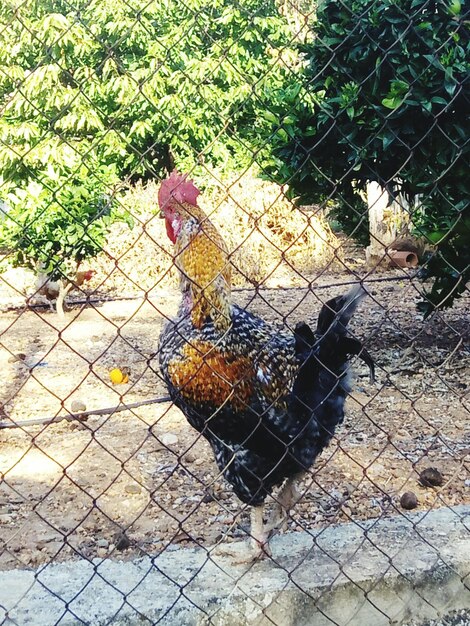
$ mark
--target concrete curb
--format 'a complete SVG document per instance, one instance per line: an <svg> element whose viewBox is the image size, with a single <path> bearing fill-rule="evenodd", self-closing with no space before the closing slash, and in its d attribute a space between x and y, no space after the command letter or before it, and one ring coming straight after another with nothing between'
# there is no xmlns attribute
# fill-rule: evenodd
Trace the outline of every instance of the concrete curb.
<svg viewBox="0 0 470 626"><path fill-rule="evenodd" d="M34 571L0 571L0 624L26 626L74 626L78 624L126 626L157 623L166 626L201 626L207 624L218 626L262 626L275 623L279 626L387 626L407 623L424 624L457 611L470 615L470 506L458 506L396 517L334 526L309 532L287 533L272 540L273 557L279 566L268 560L250 566L234 566L228 557L216 557L202 549L173 548L155 558L146 557L128 562L96 559L92 562L84 560L49 565ZM445 623L465 624L465 620Z"/></svg>

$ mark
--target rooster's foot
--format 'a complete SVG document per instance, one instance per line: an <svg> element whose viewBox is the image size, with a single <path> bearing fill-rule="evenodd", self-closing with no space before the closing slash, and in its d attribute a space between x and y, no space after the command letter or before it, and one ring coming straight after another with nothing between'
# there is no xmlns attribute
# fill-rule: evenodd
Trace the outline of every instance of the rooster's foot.
<svg viewBox="0 0 470 626"><path fill-rule="evenodd" d="M251 514L250 549L247 549L245 541L241 546L239 542L231 545L219 545L214 552L215 554L229 556L234 564L248 564L267 556L271 557L271 550L268 543L269 538L269 534L264 526L263 519L264 506L252 507Z"/></svg>
<svg viewBox="0 0 470 626"><path fill-rule="evenodd" d="M252 541L248 547L245 542L236 542L235 544L225 545L220 545L215 548L213 552L214 556L220 556L229 557L233 565L250 564L271 555L271 551L268 542L260 543L257 541Z"/></svg>

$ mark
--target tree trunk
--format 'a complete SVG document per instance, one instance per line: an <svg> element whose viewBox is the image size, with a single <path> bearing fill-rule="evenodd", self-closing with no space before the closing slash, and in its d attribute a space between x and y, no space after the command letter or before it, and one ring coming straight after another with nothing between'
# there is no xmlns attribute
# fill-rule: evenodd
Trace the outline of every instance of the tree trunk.
<svg viewBox="0 0 470 626"><path fill-rule="evenodd" d="M366 258L369 265L375 266L388 258L388 249L398 237L407 234L410 220L409 209L408 204L402 196L398 195L396 200L393 200L387 190L383 188L377 183L373 181L367 184L367 197L369 217L370 240L370 244L366 249Z"/></svg>

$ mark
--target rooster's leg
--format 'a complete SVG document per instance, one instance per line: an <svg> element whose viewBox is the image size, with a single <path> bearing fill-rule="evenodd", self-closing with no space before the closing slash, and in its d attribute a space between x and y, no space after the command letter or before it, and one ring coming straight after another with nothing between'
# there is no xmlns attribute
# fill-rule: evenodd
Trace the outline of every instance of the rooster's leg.
<svg viewBox="0 0 470 626"><path fill-rule="evenodd" d="M65 298L68 293L73 286L71 282L66 285L63 284L63 281L60 281L60 287L58 296L56 302L56 309L57 313L60 317L64 317L64 306Z"/></svg>
<svg viewBox="0 0 470 626"><path fill-rule="evenodd" d="M267 527L268 532L275 530L287 531L288 523L288 514L293 505L298 501L300 494L297 486L303 476L303 472L288 479L277 496L268 528Z"/></svg>
<svg viewBox="0 0 470 626"><path fill-rule="evenodd" d="M263 519L264 509L264 505L251 508L251 530L250 532L251 536L252 549L254 554L254 558L261 558L266 555L271 556L271 552L268 543L269 533L265 527Z"/></svg>
<svg viewBox="0 0 470 626"><path fill-rule="evenodd" d="M232 557L232 564L248 564L267 555L270 556L271 552L268 543L269 535L263 522L264 505L252 507L250 515L251 520L250 537L250 548L247 552L246 548L240 551L240 544L226 545L219 545L215 551L215 555L222 555Z"/></svg>

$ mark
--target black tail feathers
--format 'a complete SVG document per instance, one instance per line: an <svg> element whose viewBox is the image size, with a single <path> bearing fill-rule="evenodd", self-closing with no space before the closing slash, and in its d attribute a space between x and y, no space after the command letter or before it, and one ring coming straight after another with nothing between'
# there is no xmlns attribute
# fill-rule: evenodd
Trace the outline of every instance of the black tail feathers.
<svg viewBox="0 0 470 626"><path fill-rule="evenodd" d="M366 296L366 292L362 285L358 285L349 291L347 294L333 298L326 302L320 311L316 331L319 336L334 332L340 335L345 335L347 331L347 327L355 311L362 300Z"/></svg>
<svg viewBox="0 0 470 626"><path fill-rule="evenodd" d="M347 335L347 327L356 309L367 293L361 285L350 290L347 294L330 299L323 306L319 314L316 332L314 333L306 323L300 322L295 329L295 344L296 354L301 362L305 362L311 355L316 357L320 363L334 373L343 367L349 355L356 355L364 361L369 368L371 382L375 381L375 369L373 359L360 341Z"/></svg>

